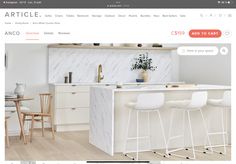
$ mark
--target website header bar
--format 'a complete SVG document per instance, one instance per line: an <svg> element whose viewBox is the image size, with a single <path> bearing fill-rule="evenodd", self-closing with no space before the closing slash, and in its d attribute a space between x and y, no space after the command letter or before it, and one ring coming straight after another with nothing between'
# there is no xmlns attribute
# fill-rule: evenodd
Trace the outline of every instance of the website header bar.
<svg viewBox="0 0 236 164"><path fill-rule="evenodd" d="M0 3L0 8L236 8L235 0L180 0L176 1L174 0L2 0Z"/></svg>

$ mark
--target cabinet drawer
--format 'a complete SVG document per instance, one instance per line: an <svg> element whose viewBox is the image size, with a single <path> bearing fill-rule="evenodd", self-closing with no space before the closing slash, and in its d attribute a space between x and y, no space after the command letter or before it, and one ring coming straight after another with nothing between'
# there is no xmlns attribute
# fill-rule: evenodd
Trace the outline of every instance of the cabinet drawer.
<svg viewBox="0 0 236 164"><path fill-rule="evenodd" d="M55 103L56 101L55 108L66 108L83 107L89 107L89 92L68 92L66 93L57 93L55 97Z"/></svg>
<svg viewBox="0 0 236 164"><path fill-rule="evenodd" d="M55 122L57 125L69 124L73 124L88 123L89 121L89 109L87 108L64 108L62 109L56 109L56 113Z"/></svg>
<svg viewBox="0 0 236 164"><path fill-rule="evenodd" d="M69 86L56 86L55 88L55 92L89 92L89 88L91 87L87 86L83 86L71 85Z"/></svg>

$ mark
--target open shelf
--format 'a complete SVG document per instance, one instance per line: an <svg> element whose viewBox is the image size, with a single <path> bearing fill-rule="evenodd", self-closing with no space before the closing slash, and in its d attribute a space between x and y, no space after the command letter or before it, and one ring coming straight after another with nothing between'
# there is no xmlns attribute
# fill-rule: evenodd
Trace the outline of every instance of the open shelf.
<svg viewBox="0 0 236 164"><path fill-rule="evenodd" d="M169 51L175 50L178 48L174 47L143 47L127 46L101 46L103 45L96 46L90 45L92 46L83 45L67 44L50 44L49 43L48 48L70 48L87 49L119 49L136 50L152 50Z"/></svg>

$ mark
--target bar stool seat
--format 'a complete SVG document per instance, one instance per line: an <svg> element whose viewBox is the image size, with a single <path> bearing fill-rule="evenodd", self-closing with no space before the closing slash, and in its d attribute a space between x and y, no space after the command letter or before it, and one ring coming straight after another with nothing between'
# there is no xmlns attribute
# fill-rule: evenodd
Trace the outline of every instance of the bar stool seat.
<svg viewBox="0 0 236 164"><path fill-rule="evenodd" d="M133 108L135 107L137 103L135 102L129 102L125 105L128 107Z"/></svg>
<svg viewBox="0 0 236 164"><path fill-rule="evenodd" d="M155 108L152 108L148 109L135 109L141 112L148 112L158 110ZM137 104L137 102L130 102L125 105L130 108L135 108L135 107Z"/></svg>
<svg viewBox="0 0 236 164"><path fill-rule="evenodd" d="M217 106L225 106L223 104L223 100L221 99L210 99L206 102L210 105Z"/></svg>
<svg viewBox="0 0 236 164"><path fill-rule="evenodd" d="M159 111L164 105L164 94L162 93L146 93L144 94L139 94L136 102L130 102L126 105L129 107L129 112L126 132L126 136L124 148L123 153L126 156L134 160L135 160L135 158L130 156L128 153L127 148L127 144L129 140L136 140L136 156L136 160L139 160L139 152L144 151L152 151L151 146L150 131L150 113L152 112L156 112L158 117L159 122L160 120L161 130L165 146L166 148L166 140L163 125L162 119ZM147 122L148 124L147 126L148 132L147 136L139 136L139 121L140 113L144 113L144 112L148 114ZM131 120L131 116L132 112L136 112L136 136L134 137L130 137L129 135L129 131ZM148 150L140 150L139 147L139 140L141 139L148 139L148 146L149 146ZM153 151L156 154L160 154L154 151Z"/></svg>
<svg viewBox="0 0 236 164"><path fill-rule="evenodd" d="M207 104L208 102L208 105L216 106L225 107L225 109L230 109L231 105L231 95L230 97L231 92L229 91L225 91L223 95L223 98L221 99L208 99Z"/></svg>
<svg viewBox="0 0 236 164"><path fill-rule="evenodd" d="M189 100L175 100L177 101L173 100L172 101L168 101L166 102L166 106L171 107L172 110L189 110L184 108L187 107L189 105L191 101Z"/></svg>

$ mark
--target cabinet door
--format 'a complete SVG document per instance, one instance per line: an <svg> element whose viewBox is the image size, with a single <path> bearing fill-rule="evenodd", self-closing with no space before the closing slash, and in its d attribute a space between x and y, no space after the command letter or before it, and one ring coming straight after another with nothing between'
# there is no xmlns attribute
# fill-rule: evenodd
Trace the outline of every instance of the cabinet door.
<svg viewBox="0 0 236 164"><path fill-rule="evenodd" d="M55 87L55 91L56 93L67 92L89 92L90 88L89 86L81 86L72 85L68 86L57 86Z"/></svg>
<svg viewBox="0 0 236 164"><path fill-rule="evenodd" d="M70 92L66 93L57 93L55 99L55 108L76 108L80 107L84 108L85 107L89 107L89 92Z"/></svg>
<svg viewBox="0 0 236 164"><path fill-rule="evenodd" d="M59 109L56 109L56 113L55 122L57 125L73 124L88 123L89 121L89 112L88 108L63 108Z"/></svg>

